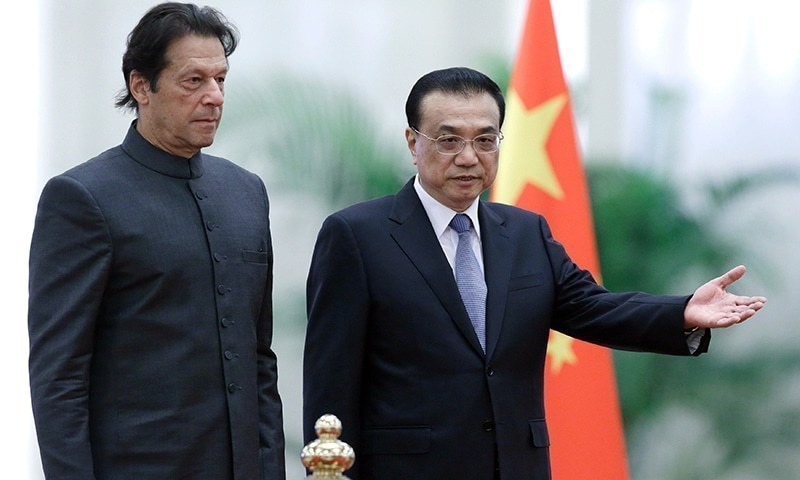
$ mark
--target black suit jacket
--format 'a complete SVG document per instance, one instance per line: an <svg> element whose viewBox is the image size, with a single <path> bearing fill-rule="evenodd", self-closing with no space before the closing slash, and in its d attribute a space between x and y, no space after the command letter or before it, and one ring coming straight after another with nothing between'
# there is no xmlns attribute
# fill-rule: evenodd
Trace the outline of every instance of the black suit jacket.
<svg viewBox="0 0 800 480"><path fill-rule="evenodd" d="M588 272L578 268L553 238L543 217L511 206L481 202L478 210L488 295L486 319L487 350L484 356L461 300L454 277L411 181L396 195L352 206L327 218L320 231L308 279L308 322L304 370L304 427L307 441L313 438L313 423L322 413L335 413L343 422L343 439L355 448L357 462L348 475L355 479L491 479L498 465L505 478L549 479L549 442L543 398L543 373L549 329L609 347L684 355L689 354L682 328L685 297L653 296L641 293L610 293L596 284Z"/></svg>
<svg viewBox="0 0 800 480"><path fill-rule="evenodd" d="M225 160L200 153L188 160L172 156L150 145L131 127L123 144L48 181L41 196L31 245L29 315L30 349L30 378L33 408L43 465L48 479L284 479L283 438L281 405L277 390L276 358L272 351L272 252L266 192L260 178Z"/></svg>

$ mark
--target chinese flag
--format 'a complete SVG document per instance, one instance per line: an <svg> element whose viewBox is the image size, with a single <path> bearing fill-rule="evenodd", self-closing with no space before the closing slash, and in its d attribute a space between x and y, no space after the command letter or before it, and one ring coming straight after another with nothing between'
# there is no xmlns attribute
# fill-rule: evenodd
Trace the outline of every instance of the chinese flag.
<svg viewBox="0 0 800 480"><path fill-rule="evenodd" d="M509 88L504 132L506 139L501 149L498 175L492 190L491 199L541 213L546 217L556 238L563 244L574 261L599 279L600 275L586 181L577 147L570 98L563 75L549 0L530 0L528 15ZM578 341L551 330L545 369L545 401L551 441L550 450L554 480L583 480L591 478L609 480L627 479L627 469L624 440L611 354L608 349Z"/></svg>

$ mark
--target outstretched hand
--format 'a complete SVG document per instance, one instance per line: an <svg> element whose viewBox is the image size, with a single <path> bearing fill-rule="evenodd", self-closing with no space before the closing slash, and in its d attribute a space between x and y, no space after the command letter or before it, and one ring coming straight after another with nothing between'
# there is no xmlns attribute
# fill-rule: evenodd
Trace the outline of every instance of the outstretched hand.
<svg viewBox="0 0 800 480"><path fill-rule="evenodd" d="M685 329L700 328L723 328L742 322L751 317L764 306L767 298L760 296L738 296L726 291L727 287L742 277L747 269L741 265L732 269L723 275L709 281L698 288L687 304L684 313L684 325Z"/></svg>

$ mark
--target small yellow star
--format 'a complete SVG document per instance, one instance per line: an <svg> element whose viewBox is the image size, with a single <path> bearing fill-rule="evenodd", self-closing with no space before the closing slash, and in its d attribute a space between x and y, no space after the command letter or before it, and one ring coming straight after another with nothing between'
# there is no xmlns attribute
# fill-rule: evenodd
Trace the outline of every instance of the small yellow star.
<svg viewBox="0 0 800 480"><path fill-rule="evenodd" d="M518 94L513 89L509 92L506 114L506 127L504 131L506 142L502 145L499 161L499 169L494 185L492 196L494 201L509 204L515 204L526 185L530 183L556 199L563 199L564 192L554 172L546 146L554 124L567 102L567 93L562 93L529 110L525 106Z"/></svg>
<svg viewBox="0 0 800 480"><path fill-rule="evenodd" d="M551 331L546 353L550 357L551 363L551 371L554 375L559 373L564 364L574 365L579 362L572 348L574 340L570 337L556 331Z"/></svg>

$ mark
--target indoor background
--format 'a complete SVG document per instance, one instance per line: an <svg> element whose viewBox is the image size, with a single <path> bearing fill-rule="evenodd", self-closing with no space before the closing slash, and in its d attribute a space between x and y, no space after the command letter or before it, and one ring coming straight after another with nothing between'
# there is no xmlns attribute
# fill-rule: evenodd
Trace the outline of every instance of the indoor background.
<svg viewBox="0 0 800 480"><path fill-rule="evenodd" d="M797 249L800 244L800 34L800 2L785 0L551 0L563 64L573 98L580 145L592 189L604 280L612 288L639 288L659 293L688 293L696 285L738 263L749 265L749 275L735 286L736 292L767 295L769 305L749 324L715 333L710 355L696 359L657 358L649 355L616 354L632 480L707 479L800 479L800 347L796 331L800 278ZM231 159L262 176L270 193L275 254L275 342L285 414L288 478L301 478L301 358L304 327L304 281L317 231L324 216L349 203L392 191L414 172L403 140L405 98L414 81L429 70L458 65L480 69L507 86L528 0L294 1L214 0L207 3L220 9L241 30L241 45L230 59L225 115L215 144L206 150ZM5 7L0 60L7 70L0 80L3 103L0 124L6 172L0 194L3 220L2 250L8 254L1 292L5 329L0 350L3 382L0 468L3 479L38 480L42 478L31 415L27 375L27 255L37 199L46 179L121 142L132 116L113 107L115 93L124 86L120 66L126 36L153 1L38 0Z"/></svg>

